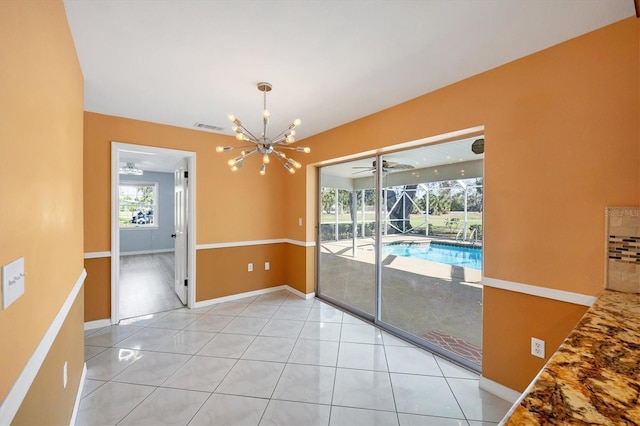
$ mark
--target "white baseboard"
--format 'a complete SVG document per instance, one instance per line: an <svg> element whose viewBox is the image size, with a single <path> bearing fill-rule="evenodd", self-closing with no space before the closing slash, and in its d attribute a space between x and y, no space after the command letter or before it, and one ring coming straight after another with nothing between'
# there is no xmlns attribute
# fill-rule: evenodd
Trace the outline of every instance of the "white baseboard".
<svg viewBox="0 0 640 426"><path fill-rule="evenodd" d="M0 425L11 424L11 423L31 386L64 322L84 283L87 274L85 269L83 269L75 284L72 288L66 299L46 331L43 337L23 369L4 400L0 406Z"/></svg>
<svg viewBox="0 0 640 426"><path fill-rule="evenodd" d="M209 306L221 303L227 302L244 298L248 297L257 296L273 292L287 289L286 285L277 286L248 292L247 292L216 298L198 302L196 302L194 307L197 308Z"/></svg>
<svg viewBox="0 0 640 426"><path fill-rule="evenodd" d="M315 297L314 293L305 294L287 285L281 285L273 287L258 290L241 293L197 302L193 308L199 308L236 300L248 297L257 296L282 290L286 290L304 299L309 299Z"/></svg>
<svg viewBox="0 0 640 426"><path fill-rule="evenodd" d="M315 293L311 293L307 294L303 293L298 290L287 285L281 285L273 287L258 290L242 293L196 302L194 308L199 308L236 300L248 297L257 296L281 290L286 290L303 299L310 299L315 297ZM102 319L84 323L84 331L111 326L112 324L110 319Z"/></svg>
<svg viewBox="0 0 640 426"><path fill-rule="evenodd" d="M100 319L102 320L97 320L84 323L84 329L85 331L104 327L113 325L112 324L110 319Z"/></svg>
<svg viewBox="0 0 640 426"><path fill-rule="evenodd" d="M479 383L479 387L484 390L505 400L513 404L520 398L521 395L522 394L512 389L507 387L496 382L481 376Z"/></svg>
<svg viewBox="0 0 640 426"><path fill-rule="evenodd" d="M286 285L286 289L292 293L304 299L310 299L314 297L315 297L315 293L311 293L307 294L303 293L296 289L291 287L288 285Z"/></svg>
<svg viewBox="0 0 640 426"><path fill-rule="evenodd" d="M146 250L136 251L120 252L120 256L140 255L149 254L167 253L171 252L175 252L175 249L171 248L169 249L162 249Z"/></svg>
<svg viewBox="0 0 640 426"><path fill-rule="evenodd" d="M71 419L70 422L70 426L75 426L77 414L78 412L80 401L81 400L84 386L84 382L86 377L87 369L86 363L84 363L79 385L77 392Z"/></svg>

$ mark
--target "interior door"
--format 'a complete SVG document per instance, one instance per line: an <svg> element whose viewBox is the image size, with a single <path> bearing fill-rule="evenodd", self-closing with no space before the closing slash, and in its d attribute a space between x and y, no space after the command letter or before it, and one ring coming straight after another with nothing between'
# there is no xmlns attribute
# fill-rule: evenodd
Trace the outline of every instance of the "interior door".
<svg viewBox="0 0 640 426"><path fill-rule="evenodd" d="M174 215L175 231L174 235L175 241L175 278L174 289L183 304L186 304L187 298L187 285L188 281L187 270L187 240L188 236L187 229L187 197L188 173L186 169L186 164L184 164L175 171L175 186Z"/></svg>

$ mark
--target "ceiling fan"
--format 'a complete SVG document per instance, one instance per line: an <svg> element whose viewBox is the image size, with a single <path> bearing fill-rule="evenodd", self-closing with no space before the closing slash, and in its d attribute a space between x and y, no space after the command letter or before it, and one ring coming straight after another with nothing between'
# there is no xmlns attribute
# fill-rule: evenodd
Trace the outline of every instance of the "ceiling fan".
<svg viewBox="0 0 640 426"><path fill-rule="evenodd" d="M383 173L385 173L396 170L407 170L415 168L412 165L399 163L385 160L382 160L382 169ZM376 173L376 160L374 160L371 167L364 166L354 166L353 169L364 169L353 173L356 174L371 171L372 173Z"/></svg>

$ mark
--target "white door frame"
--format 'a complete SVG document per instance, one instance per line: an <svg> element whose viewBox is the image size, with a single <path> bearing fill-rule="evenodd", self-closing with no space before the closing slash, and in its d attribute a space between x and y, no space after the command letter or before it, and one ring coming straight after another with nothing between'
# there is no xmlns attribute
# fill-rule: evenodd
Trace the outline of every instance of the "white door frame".
<svg viewBox="0 0 640 426"><path fill-rule="evenodd" d="M119 206L119 192L120 176L118 172L121 152L136 152L181 158L185 158L189 174L187 216L188 231L187 252L188 259L187 274L189 281L187 292L187 305L190 309L195 307L196 282L196 200L196 153L194 152L131 144L112 141L111 152L111 323L116 324L120 321L119 310L119 282L120 260L120 233L118 216Z"/></svg>

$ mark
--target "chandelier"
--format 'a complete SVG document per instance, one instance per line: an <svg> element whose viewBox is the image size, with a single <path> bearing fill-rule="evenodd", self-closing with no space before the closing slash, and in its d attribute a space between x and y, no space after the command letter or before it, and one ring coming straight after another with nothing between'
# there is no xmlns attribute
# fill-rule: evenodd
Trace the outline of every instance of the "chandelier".
<svg viewBox="0 0 640 426"><path fill-rule="evenodd" d="M126 166L124 166L119 168L119 174L130 175L143 175L143 170L142 170L135 166L135 164L127 161Z"/></svg>
<svg viewBox="0 0 640 426"><path fill-rule="evenodd" d="M295 173L295 169L301 169L301 164L293 159L288 157L281 150L292 150L298 152L309 153L311 148L305 147L297 147L287 146L295 142L295 128L302 123L298 118L283 131L274 138L267 137L267 126L270 115L266 103L266 93L272 90L272 84L265 82L258 82L257 87L263 94L263 130L260 137L255 136L245 128L241 121L232 115L227 116L234 124L233 129L237 140L245 142L250 142L251 144L236 147L228 146L220 146L216 147L216 152L226 152L236 149L248 148L242 150L239 156L229 160L228 163L232 171L236 171L244 165L244 160L255 154L262 155L262 164L260 168L260 174L265 176L266 170L266 165L270 163L270 159L271 153L291 174Z"/></svg>

